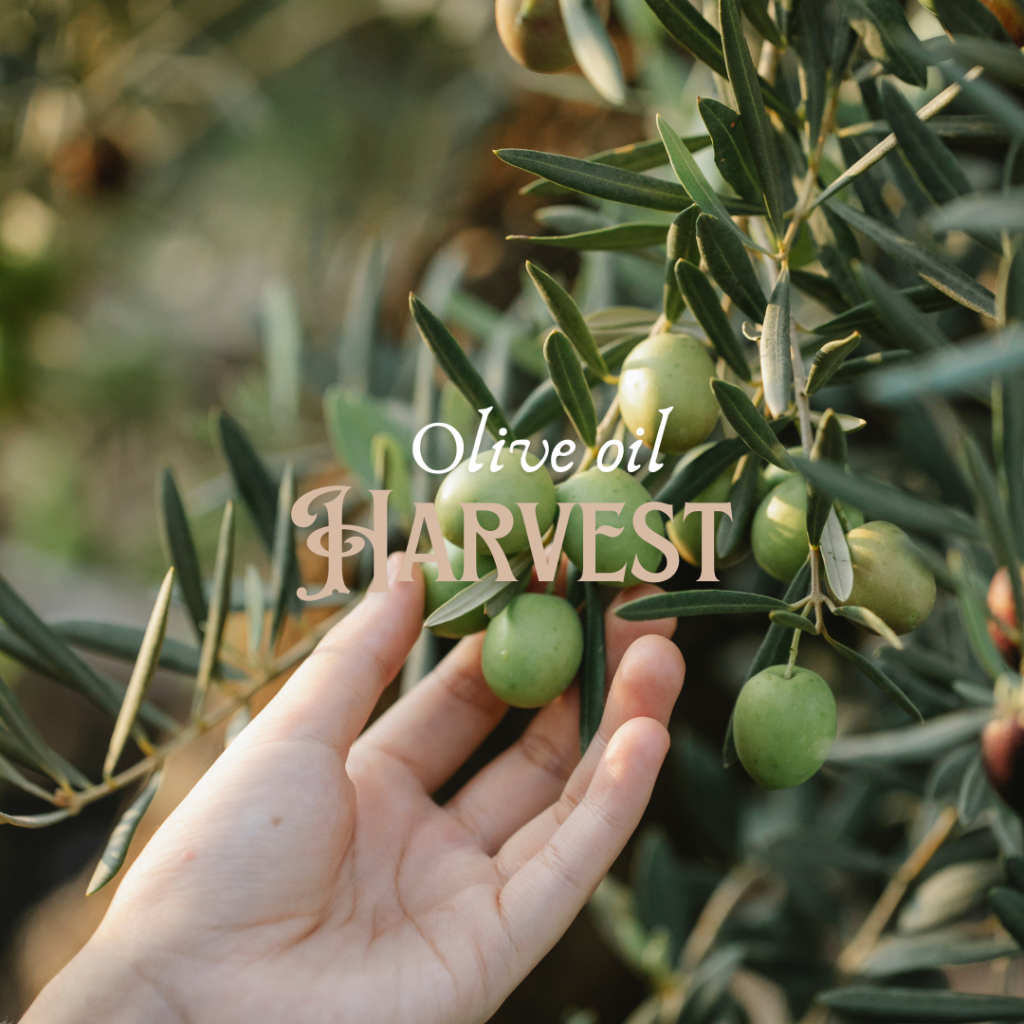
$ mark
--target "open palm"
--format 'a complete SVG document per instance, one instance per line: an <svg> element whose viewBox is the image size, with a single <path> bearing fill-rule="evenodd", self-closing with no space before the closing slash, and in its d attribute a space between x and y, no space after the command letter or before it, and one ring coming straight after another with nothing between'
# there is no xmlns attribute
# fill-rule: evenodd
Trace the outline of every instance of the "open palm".
<svg viewBox="0 0 1024 1024"><path fill-rule="evenodd" d="M537 714L519 741L483 769L443 807L430 798L479 745L507 710L481 679L479 636L466 639L425 680L362 733L380 693L398 672L422 626L422 584L419 580L367 598L335 629L159 830L122 883L106 919L81 955L45 990L25 1020L219 1022L468 1022L485 1020L567 928L638 824L669 743L665 724L682 682L684 665L669 636L675 621L632 624L608 615L607 645L611 686L599 734L580 762L576 687Z"/></svg>

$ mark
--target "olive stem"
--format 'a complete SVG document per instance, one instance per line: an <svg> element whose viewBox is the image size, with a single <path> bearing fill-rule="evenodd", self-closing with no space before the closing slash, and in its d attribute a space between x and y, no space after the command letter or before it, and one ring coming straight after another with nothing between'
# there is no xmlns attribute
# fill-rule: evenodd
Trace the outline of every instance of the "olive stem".
<svg viewBox="0 0 1024 1024"><path fill-rule="evenodd" d="M799 650L800 640L803 631L799 629L793 629L793 638L791 642L789 658L784 675L786 679L792 678Z"/></svg>

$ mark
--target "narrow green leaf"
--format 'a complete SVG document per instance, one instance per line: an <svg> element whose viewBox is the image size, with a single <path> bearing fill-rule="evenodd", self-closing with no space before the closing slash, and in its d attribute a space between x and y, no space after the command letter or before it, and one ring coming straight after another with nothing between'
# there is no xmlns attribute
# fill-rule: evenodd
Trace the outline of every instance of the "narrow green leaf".
<svg viewBox="0 0 1024 1024"><path fill-rule="evenodd" d="M663 291L663 313L670 324L674 323L682 313L686 303L676 277L675 267L679 260L685 260L694 264L699 263L700 256L696 238L696 223L701 210L695 204L676 216L668 231L666 249L665 281Z"/></svg>
<svg viewBox="0 0 1024 1024"><path fill-rule="evenodd" d="M859 304L814 328L815 333L820 337L838 338L847 336L852 330L862 329L866 332L881 329L883 324L874 301L870 300ZM919 285L912 288L901 290L897 293L912 303L919 311L927 313L941 311L956 305L955 301L929 285Z"/></svg>
<svg viewBox="0 0 1024 1024"><path fill-rule="evenodd" d="M754 454L782 469L792 471L794 467L793 461L764 418L757 410L745 392L738 386L719 379L712 379L711 386L724 415L736 431L740 438Z"/></svg>
<svg viewBox="0 0 1024 1024"><path fill-rule="evenodd" d="M187 516L173 473L169 467L165 467L161 476L160 503L162 532L171 563L174 567L179 588L198 640L202 640L202 631L207 615L207 608L198 558Z"/></svg>
<svg viewBox="0 0 1024 1024"><path fill-rule="evenodd" d="M962 826L966 827L974 823L993 793L989 786L980 754L974 757L968 765L962 779L957 801L958 820Z"/></svg>
<svg viewBox="0 0 1024 1024"><path fill-rule="evenodd" d="M244 579L244 595L247 626L247 656L252 662L259 660L263 637L265 609L263 580L257 567L250 563L246 568Z"/></svg>
<svg viewBox="0 0 1024 1024"><path fill-rule="evenodd" d="M999 19L979 0L931 0L934 13L944 28L955 37L962 35L980 37L1009 42L1009 38Z"/></svg>
<svg viewBox="0 0 1024 1024"><path fill-rule="evenodd" d="M612 218L589 207L576 204L559 204L538 209L534 213L534 219L549 230L561 235L585 233L611 227L616 223ZM486 334L495 329L502 317L492 315L487 324L481 323L478 333ZM458 309L458 303L453 303L449 300L449 309ZM452 298L460 293L455 291ZM490 312L494 307L488 307Z"/></svg>
<svg viewBox="0 0 1024 1024"><path fill-rule="evenodd" d="M841 0L840 5L848 21L860 37L865 49L890 72L909 84L923 88L927 83L927 66L921 56L907 44L907 40L914 38L902 5L898 0Z"/></svg>
<svg viewBox="0 0 1024 1024"><path fill-rule="evenodd" d="M709 448L674 472L662 489L656 494L658 501L671 504L675 514L682 510L686 502L692 500L714 481L727 468L735 463L746 451L746 447L742 441L734 438L716 442Z"/></svg>
<svg viewBox="0 0 1024 1024"><path fill-rule="evenodd" d="M907 349L898 349L890 351L879 352L863 357L844 361L829 382L834 386L841 386L857 382L864 374L878 369L890 367L895 364L907 362L915 357L914 353Z"/></svg>
<svg viewBox="0 0 1024 1024"><path fill-rule="evenodd" d="M978 107L997 119L1006 127L1012 138L1024 139L1024 112L1019 103L1004 90L991 81L979 77L981 67L975 67L965 73L956 63L951 61L944 64L942 68L944 76L954 79L954 85L949 88L958 86L973 106Z"/></svg>
<svg viewBox="0 0 1024 1024"><path fill-rule="evenodd" d="M175 574L173 565L166 574L153 607L143 640L110 740L103 767L103 775L106 780L112 776L157 667L166 629Z"/></svg>
<svg viewBox="0 0 1024 1024"><path fill-rule="evenodd" d="M891 287L870 265L856 261L852 267L864 290L873 300L881 322L904 346L920 353L931 352L942 344L943 337L940 331L909 301L902 294Z"/></svg>
<svg viewBox="0 0 1024 1024"><path fill-rule="evenodd" d="M17 764L43 775L49 774L44 764L15 736L0 721L0 754ZM59 765L61 773L78 789L87 789L92 785L92 781L73 765L68 762L55 751L50 751L55 765Z"/></svg>
<svg viewBox="0 0 1024 1024"><path fill-rule="evenodd" d="M69 780L61 762L50 748L24 710L10 686L0 677L0 721L6 725L12 734L30 753L32 757L52 779L63 786L69 785Z"/></svg>
<svg viewBox="0 0 1024 1024"><path fill-rule="evenodd" d="M52 802L53 798L51 793L27 779L21 771L10 761L0 754L0 779L14 786L31 795L48 802Z"/></svg>
<svg viewBox="0 0 1024 1024"><path fill-rule="evenodd" d="M832 312L839 313L849 309L850 303L839 287L828 277L815 273L791 267L790 272L792 284L802 292L819 302Z"/></svg>
<svg viewBox="0 0 1024 1024"><path fill-rule="evenodd" d="M295 480L293 464L289 461L285 467L278 493L278 503L276 515L274 545L272 551L271 596L271 619L269 635L269 651L272 655L291 600L295 593L298 574L294 530L290 512L295 501Z"/></svg>
<svg viewBox="0 0 1024 1024"><path fill-rule="evenodd" d="M668 161L661 138L639 142L593 154L586 159L591 162L617 167L636 172L641 172L665 165ZM571 194L571 190L566 189L544 178L539 178L520 189L520 194L545 197L555 197ZM698 151L711 144L708 136L689 136L685 141L692 151Z"/></svg>
<svg viewBox="0 0 1024 1024"><path fill-rule="evenodd" d="M742 9L750 23L761 35L776 47L784 47L784 41L768 10L767 0L741 0Z"/></svg>
<svg viewBox="0 0 1024 1024"><path fill-rule="evenodd" d="M507 431L507 440L515 440L515 435L496 399L455 339L441 321L426 306L419 298L410 294L410 307L414 320L425 343L448 378L460 391L475 411L490 407L491 412L487 418L487 427L496 440L499 436L499 430L503 428Z"/></svg>
<svg viewBox="0 0 1024 1024"><path fill-rule="evenodd" d="M222 447L237 491L251 515L266 550L271 552L273 545L277 498L277 488L268 470L240 425L225 412L221 412L218 421Z"/></svg>
<svg viewBox="0 0 1024 1024"><path fill-rule="evenodd" d="M23 816L19 815L10 815L0 812L0 824L8 824L13 826L34 829L48 827L68 819L72 813L68 808L36 815Z"/></svg>
<svg viewBox="0 0 1024 1024"><path fill-rule="evenodd" d="M742 241L731 220L725 221L702 213L697 220L697 237L700 250L710 273L726 294L730 296L739 308L757 323L764 323L768 303Z"/></svg>
<svg viewBox="0 0 1024 1024"><path fill-rule="evenodd" d="M734 591L701 589L695 590L655 594L625 603L617 609L616 616L629 621L639 621L675 617L686 617L710 614L746 614L779 610L787 611L788 607L784 601L764 595Z"/></svg>
<svg viewBox="0 0 1024 1024"><path fill-rule="evenodd" d="M824 111L828 65L828 55L820 4L815 0L798 0L794 5L789 32L790 39L798 55L802 66L801 85L810 140L812 147L817 143Z"/></svg>
<svg viewBox="0 0 1024 1024"><path fill-rule="evenodd" d="M705 276L693 262L681 259L675 263L675 277L682 296L714 346L717 353L742 380L749 382L751 378L750 368L740 342L735 334L712 286Z"/></svg>
<svg viewBox="0 0 1024 1024"><path fill-rule="evenodd" d="M923 717L916 706L897 684L872 662L858 652L840 643L826 633L826 640L842 657L856 666L886 697L903 710L911 717L923 723Z"/></svg>
<svg viewBox="0 0 1024 1024"><path fill-rule="evenodd" d="M817 629L814 623L807 618L794 612L776 610L769 613L769 618L776 624L785 629L795 629L817 635Z"/></svg>
<svg viewBox="0 0 1024 1024"><path fill-rule="evenodd" d="M585 753L600 725L605 703L606 661L604 611L597 584L589 582L583 584L585 595L585 641L583 667L580 684L580 708L579 719L581 756Z"/></svg>
<svg viewBox="0 0 1024 1024"><path fill-rule="evenodd" d="M631 222L597 229L561 235L532 236L526 235L508 235L507 240L523 241L558 248L580 251L625 251L643 249L664 244L666 239L666 226L662 223Z"/></svg>
<svg viewBox="0 0 1024 1024"><path fill-rule="evenodd" d="M162 771L158 770L151 776L146 785L135 799L121 818L111 835L87 888L86 896L92 895L101 889L113 879L123 866L130 844L140 822L153 800L162 780Z"/></svg>
<svg viewBox="0 0 1024 1024"><path fill-rule="evenodd" d="M216 555L209 615L200 654L200 664L196 679L193 701L193 717L197 719L201 716L203 703L211 680L216 670L223 632L230 606L234 547L234 503L228 500L223 514Z"/></svg>
<svg viewBox="0 0 1024 1024"><path fill-rule="evenodd" d="M526 268L555 322L586 364L600 377L608 376L608 369L585 320L574 300L558 282L541 268L527 261Z"/></svg>
<svg viewBox="0 0 1024 1024"><path fill-rule="evenodd" d="M951 547L947 553L947 563L957 591L958 607L969 645L980 666L990 679L995 680L1006 671L1006 664L989 632L987 611L982 583L968 567L961 551Z"/></svg>
<svg viewBox="0 0 1024 1024"><path fill-rule="evenodd" d="M929 123L940 138L961 140L965 139L988 142L1007 142L1009 137L1004 126L997 119L984 115L962 114L960 115L936 116L930 119ZM856 137L864 135L884 136L889 134L892 130L888 120L878 119L846 126L840 129L838 134L843 137Z"/></svg>
<svg viewBox="0 0 1024 1024"><path fill-rule="evenodd" d="M809 480L838 499L862 509L868 518L887 520L913 532L942 536L951 534L980 539L982 533L975 519L960 511L931 500L920 498L887 484L847 472L826 462L813 462L803 459L795 459L795 468Z"/></svg>
<svg viewBox="0 0 1024 1024"><path fill-rule="evenodd" d="M828 585L837 600L844 601L848 599L852 591L854 581L852 559L846 538L834 507L829 510L820 539L820 551Z"/></svg>
<svg viewBox="0 0 1024 1024"><path fill-rule="evenodd" d="M835 764L854 765L875 762L900 763L920 763L933 761L937 756L975 739L992 717L991 709L970 708L934 717L923 724L896 729L870 732L865 734L838 737L829 754L828 761Z"/></svg>
<svg viewBox="0 0 1024 1024"><path fill-rule="evenodd" d="M763 315L763 326L759 347L761 372L765 403L773 417L781 416L790 405L792 386L791 322L790 311L790 281L788 267L783 267Z"/></svg>
<svg viewBox="0 0 1024 1024"><path fill-rule="evenodd" d="M1017 943L1024 946L1024 894L1014 889L1001 886L997 886L988 891L988 904L990 908Z"/></svg>
<svg viewBox="0 0 1024 1024"><path fill-rule="evenodd" d="M792 630L772 621L746 674L747 680L769 666L785 663L790 647ZM786 604L790 605L807 596L810 587L811 573L810 561L806 560L788 587L783 599Z"/></svg>
<svg viewBox="0 0 1024 1024"><path fill-rule="evenodd" d="M325 390L322 403L324 422L331 446L340 464L350 469L366 492L377 486L376 468L373 453L373 439L382 434L396 437L406 452L411 448L411 439L406 432L383 407L379 399L347 387L331 386ZM272 482L275 525L280 488Z"/></svg>
<svg viewBox="0 0 1024 1024"><path fill-rule="evenodd" d="M806 395L812 395L828 384L847 358L860 344L861 336L857 331L848 337L826 343L815 356L806 381L805 391Z"/></svg>
<svg viewBox="0 0 1024 1024"><path fill-rule="evenodd" d="M889 256L911 269L935 287L962 305L995 320L995 304L994 295L955 266L899 235L846 204L833 202L829 208L870 239Z"/></svg>
<svg viewBox="0 0 1024 1024"><path fill-rule="evenodd" d="M563 24L574 56L584 75L602 98L614 105L622 105L626 98L626 87L617 52L605 26L604 21L592 0L558 0Z"/></svg>
<svg viewBox="0 0 1024 1024"><path fill-rule="evenodd" d="M719 558L726 559L733 555L746 540L748 529L758 503L758 490L760 481L761 461L750 452L743 457L743 464L739 471L738 477L731 487L729 498L732 508L732 518L722 515L716 539L716 553Z"/></svg>
<svg viewBox="0 0 1024 1024"><path fill-rule="evenodd" d="M903 650L904 646L902 641L896 633L876 614L868 608L847 605L836 607L835 614L852 622L884 638L896 649Z"/></svg>
<svg viewBox="0 0 1024 1024"><path fill-rule="evenodd" d="M544 344L544 356L555 391L567 415L586 446L591 449L595 446L597 422L594 401L575 350L566 335L557 329L551 331Z"/></svg>
<svg viewBox="0 0 1024 1024"><path fill-rule="evenodd" d="M711 137L714 149L715 163L723 177L739 195L750 202L758 204L763 203L763 190L753 157L741 124L741 116L730 107L713 99L699 98L698 109Z"/></svg>
<svg viewBox="0 0 1024 1024"><path fill-rule="evenodd" d="M1024 188L1015 188L989 193L973 193L957 197L952 197L939 209L931 213L927 218L928 227L935 233L951 230L962 230L976 237L982 232L997 235L1002 231L1014 233L1024 230Z"/></svg>
<svg viewBox="0 0 1024 1024"><path fill-rule="evenodd" d="M820 420L810 458L814 462L827 461L841 468L845 467L847 455L847 444L845 435L832 409L828 409ZM809 542L813 548L818 546L828 518L833 511L834 498L814 485L809 483L806 518Z"/></svg>
<svg viewBox="0 0 1024 1024"><path fill-rule="evenodd" d="M783 222L783 199L771 126L768 119L756 71L752 62L736 0L719 0L719 13L723 46L727 75L738 103L742 126L763 187L765 203L776 232L781 233Z"/></svg>
<svg viewBox="0 0 1024 1024"><path fill-rule="evenodd" d="M707 1024L714 1019L715 1010L720 1006L731 982L747 954L747 947L739 942L716 947L696 968L683 1006L676 1024Z"/></svg>
<svg viewBox="0 0 1024 1024"><path fill-rule="evenodd" d="M374 435L371 441L371 453L374 464L374 490L382 489L390 491L389 514L393 516L406 532L410 530L414 516L411 483L406 455L407 447L396 438L386 433ZM290 519L291 504L285 505L283 497L279 494L279 525L283 515L286 525ZM289 492L294 502L294 483Z"/></svg>
<svg viewBox="0 0 1024 1024"><path fill-rule="evenodd" d="M425 621L424 626L429 629L461 617L467 613L486 606L506 588L516 588L532 565L532 553L527 550L509 559L509 566L516 581L504 582L497 580L498 568L492 570L477 581L459 592L453 597L434 611Z"/></svg>
<svg viewBox="0 0 1024 1024"><path fill-rule="evenodd" d="M902 93L889 82L884 82L880 91L886 116L908 161L935 203L943 204L970 191L969 182L953 155L932 128L918 118L916 112Z"/></svg>
<svg viewBox="0 0 1024 1024"><path fill-rule="evenodd" d="M1024 999L1009 996L987 995L929 989L868 986L852 986L819 993L817 1000L832 1009L864 1020L913 1024L968 1024L991 1021L1015 1021L1024 1019Z"/></svg>

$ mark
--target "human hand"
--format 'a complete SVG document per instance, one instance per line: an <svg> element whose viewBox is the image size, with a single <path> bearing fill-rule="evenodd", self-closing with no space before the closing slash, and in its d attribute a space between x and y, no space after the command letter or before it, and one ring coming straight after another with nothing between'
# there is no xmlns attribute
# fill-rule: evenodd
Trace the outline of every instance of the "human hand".
<svg viewBox="0 0 1024 1024"><path fill-rule="evenodd" d="M610 689L600 730L580 762L576 685L537 714L519 741L484 768L442 807L430 798L494 728L508 708L488 690L480 669L481 634L462 641L436 669L363 733L364 726L384 687L395 677L422 628L423 582L394 583L398 561L391 560L391 593L371 594L334 629L161 827L124 879L102 925L80 954L48 985L24 1018L24 1024L73 1022L319 1022L328 1020L462 1024L485 1020L566 930L623 847L641 817L669 744L666 723L683 681L684 663L670 638L675 621L628 623L608 613L606 640ZM657 588L628 591L630 598Z"/></svg>

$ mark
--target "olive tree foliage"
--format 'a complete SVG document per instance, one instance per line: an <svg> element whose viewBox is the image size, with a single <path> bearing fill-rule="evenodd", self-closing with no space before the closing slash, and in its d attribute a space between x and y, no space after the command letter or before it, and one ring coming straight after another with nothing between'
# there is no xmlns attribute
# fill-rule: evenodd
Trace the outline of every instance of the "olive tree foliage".
<svg viewBox="0 0 1024 1024"><path fill-rule="evenodd" d="M677 735L671 765L684 781L680 814L709 857L697 864L680 859L661 832L641 835L628 886L609 877L591 901L601 932L652 990L631 1021L742 1022L752 1008L737 972L754 973L780 986L792 1017L821 1020L828 1010L878 1022L1019 1020L1024 999L947 991L939 968L1018 956L1024 936L1024 855L1016 758L1019 745L1021 561L1024 555L1024 200L1021 196L1024 56L982 0L935 0L936 39L915 36L899 0L652 1L621 4L620 15L640 59L644 89L629 91L593 4L561 0L579 63L607 101L654 102L651 139L585 158L520 149L496 157L534 176L523 191L547 199L533 243L579 252L583 269L573 288L531 263L512 307L498 312L461 288L459 256L443 249L410 304L421 340L382 396L344 377L323 395L326 434L358 490L389 489L396 536L409 529L414 502L431 500L436 482L409 460L411 428L443 418L473 438L475 410L488 408L494 440L579 438L583 473L609 438L630 442L615 392L631 351L664 333L696 337L715 364L709 387L719 418L702 448L669 454L663 468L634 474L649 496L678 512L718 485L733 514L720 519L715 552L723 565L744 556L766 480L805 480L807 557L785 586L760 575L756 592L668 581L665 593L620 606L626 619L763 614L765 636L745 675L797 667L801 643L826 643L865 683L854 729L833 744L822 773L799 789L765 798L739 786L730 728L720 756L690 735ZM225 505L215 560L201 565L184 503L170 471L161 476L160 509L170 565L145 631L89 622L46 623L0 578L0 650L20 664L81 694L113 721L102 779L89 778L48 746L8 685L0 681L0 779L49 807L0 819L11 827L47 827L112 794L135 794L106 849L89 891L115 877L172 751L230 717L229 738L245 725L252 696L297 665L360 593L339 596L334 613L289 645L287 624L307 614L293 597L301 581L290 511L297 492L294 470L271 471L233 419L220 415L217 431L236 494L266 550L268 575L234 567L235 503ZM903 529L913 547L901 553L934 575L943 594L933 618L904 639L881 607L853 604L852 510ZM605 689L602 592L570 566L566 594L583 621L580 740L585 748L600 721ZM518 583L502 583L492 571L431 612L428 627L497 617L530 577L530 551L511 558ZM339 366L369 366L384 262L372 251L346 321ZM178 722L146 699L158 667L189 681L192 717ZM704 130L676 132L695 112L679 106L680 67L718 89L695 105ZM163 637L175 589L195 629L191 646ZM231 610L245 611L249 640L244 652L223 644ZM81 655L86 651L134 665L125 687ZM905 461L877 461L878 440L890 431L899 438ZM432 657L427 633L406 668L412 684ZM987 599L990 577L1006 569L1004 605ZM463 347L451 329L480 343Z"/></svg>

